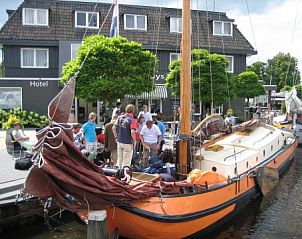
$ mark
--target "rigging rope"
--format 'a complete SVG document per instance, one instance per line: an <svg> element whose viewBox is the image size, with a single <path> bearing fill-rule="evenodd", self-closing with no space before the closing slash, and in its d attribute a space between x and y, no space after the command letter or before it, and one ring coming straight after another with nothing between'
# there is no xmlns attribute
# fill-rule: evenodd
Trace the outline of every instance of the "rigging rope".
<svg viewBox="0 0 302 239"><path fill-rule="evenodd" d="M210 70L210 79L211 95L211 114L215 113L214 112L214 107L213 90L213 84L212 67L212 62L211 62L212 60L210 56L210 66L209 64ZM211 53L211 48L210 37L210 33L209 24L207 24L207 33L208 45L209 53ZM208 1L206 0L207 18L207 22L209 22L208 4Z"/></svg>

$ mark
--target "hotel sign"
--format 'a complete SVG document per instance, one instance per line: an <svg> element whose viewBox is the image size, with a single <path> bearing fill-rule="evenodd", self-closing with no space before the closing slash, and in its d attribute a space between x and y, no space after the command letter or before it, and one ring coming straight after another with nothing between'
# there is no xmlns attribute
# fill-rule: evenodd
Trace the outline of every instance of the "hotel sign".
<svg viewBox="0 0 302 239"><path fill-rule="evenodd" d="M49 86L48 81L37 81L32 80L29 82L29 86L31 87L40 88L45 88Z"/></svg>

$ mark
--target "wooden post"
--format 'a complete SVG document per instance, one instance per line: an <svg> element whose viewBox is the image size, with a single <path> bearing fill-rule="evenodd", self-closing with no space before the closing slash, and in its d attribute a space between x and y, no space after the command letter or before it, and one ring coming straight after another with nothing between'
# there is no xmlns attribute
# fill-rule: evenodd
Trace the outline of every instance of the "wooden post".
<svg viewBox="0 0 302 239"><path fill-rule="evenodd" d="M106 210L97 210L95 211L90 211L88 215L88 222L87 235L87 239L98 239L102 238L105 239L109 238L107 228L107 217Z"/></svg>
<svg viewBox="0 0 302 239"><path fill-rule="evenodd" d="M190 0L183 0L182 21L182 48L181 65L182 63L181 72L181 102L180 127L180 133L179 156L179 167L178 172L181 174L187 174L187 169L188 155L187 153L189 140L183 138L190 137L191 131L191 33L190 20Z"/></svg>

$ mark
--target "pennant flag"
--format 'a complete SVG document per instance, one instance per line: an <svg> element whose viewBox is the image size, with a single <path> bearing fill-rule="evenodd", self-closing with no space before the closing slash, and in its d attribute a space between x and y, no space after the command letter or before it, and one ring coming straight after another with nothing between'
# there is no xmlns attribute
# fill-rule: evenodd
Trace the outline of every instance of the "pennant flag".
<svg viewBox="0 0 302 239"><path fill-rule="evenodd" d="M114 0L114 7L113 11L112 20L110 31L110 37L115 37L119 34L117 32L118 24L117 26L118 22L118 0Z"/></svg>

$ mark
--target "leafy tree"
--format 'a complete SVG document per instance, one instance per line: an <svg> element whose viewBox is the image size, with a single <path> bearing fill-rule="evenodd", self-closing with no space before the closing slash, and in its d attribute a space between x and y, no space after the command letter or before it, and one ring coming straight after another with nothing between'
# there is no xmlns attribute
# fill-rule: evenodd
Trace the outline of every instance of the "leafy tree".
<svg viewBox="0 0 302 239"><path fill-rule="evenodd" d="M211 82L212 80L213 96L214 107L215 106L222 104L228 101L228 97L227 76L225 70L228 63L222 55L216 54L211 54L207 51L202 49L194 49L192 52L192 90L193 98L196 102L201 101L205 103L211 103L212 99L211 92ZM171 89L173 95L180 95L180 81L181 61L177 60L170 63L170 71L166 79L166 86Z"/></svg>
<svg viewBox="0 0 302 239"><path fill-rule="evenodd" d="M248 66L247 67L247 71L252 71L256 73L257 74L260 81L263 81L264 84L270 84L270 78L267 76L266 71L266 63L259 61L255 62L252 65Z"/></svg>
<svg viewBox="0 0 302 239"><path fill-rule="evenodd" d="M76 95L81 98L87 101L106 100L110 102L123 97L127 94L135 95L139 95L146 91L148 92L153 89L154 83L151 79L156 69L157 61L156 56L149 51L143 49L140 43L129 41L125 38L121 37L113 38L106 37L102 35L94 35L86 38L83 44L79 49L76 59L69 62L64 66L63 71L62 82L66 83L70 77L71 77L79 70L79 73L76 80ZM88 54L87 58L81 69L79 69L86 56Z"/></svg>
<svg viewBox="0 0 302 239"><path fill-rule="evenodd" d="M234 77L234 92L236 96L244 98L247 98L247 102L249 102L249 99L257 96L265 94L265 89L261 83L260 84L259 79L256 73L252 71L241 72L235 79Z"/></svg>
<svg viewBox="0 0 302 239"><path fill-rule="evenodd" d="M283 53L279 53L271 59L269 59L267 65L266 69L266 73L271 79L272 84L276 84L279 90L283 88L286 85L292 86L299 82L300 82L300 73L298 70L298 60L294 57L292 57L289 53L285 54Z"/></svg>

